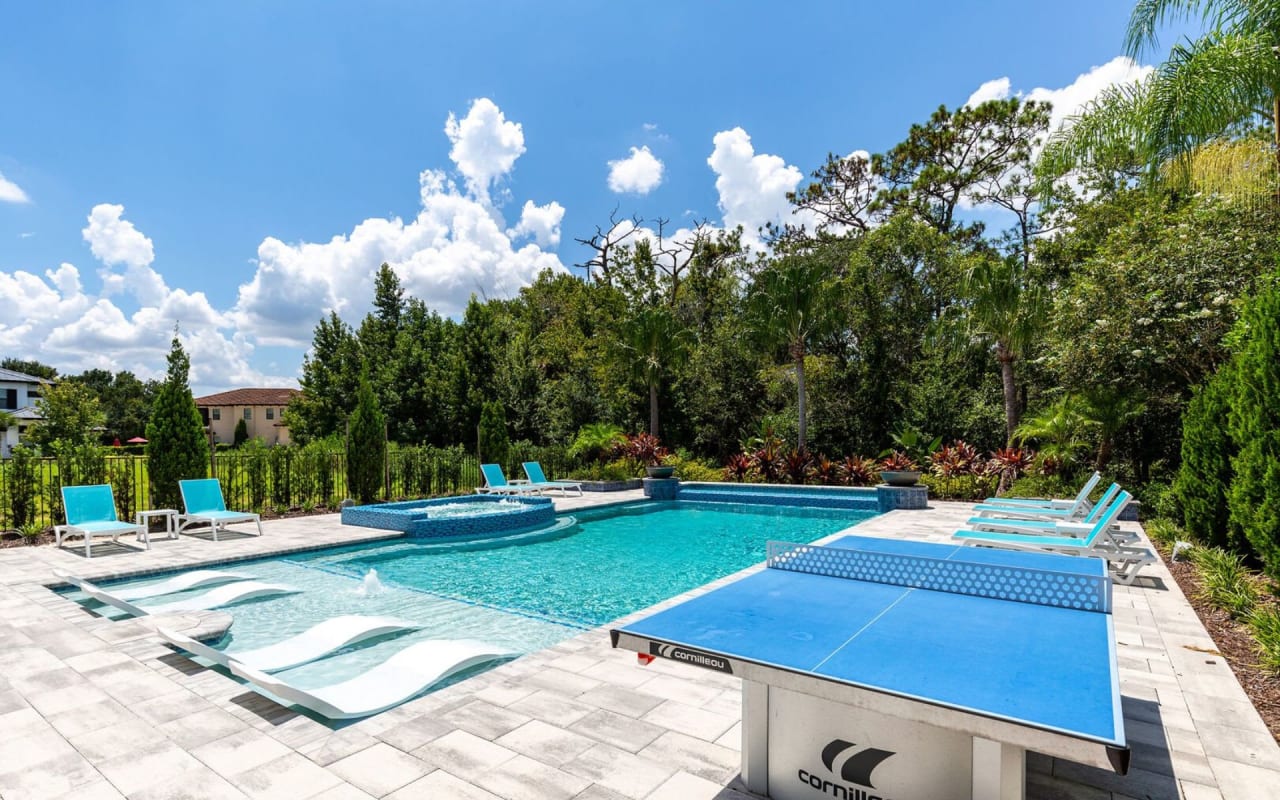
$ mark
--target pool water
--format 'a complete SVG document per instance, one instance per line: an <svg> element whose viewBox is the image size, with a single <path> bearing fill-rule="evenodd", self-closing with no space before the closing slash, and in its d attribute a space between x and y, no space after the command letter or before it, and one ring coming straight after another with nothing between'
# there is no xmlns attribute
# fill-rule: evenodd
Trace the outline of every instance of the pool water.
<svg viewBox="0 0 1280 800"><path fill-rule="evenodd" d="M532 652L764 560L767 540L811 542L874 516L874 512L708 503L668 502L635 504L575 512L577 524L563 527L551 538L525 536L491 542L436 545L401 539L232 564L220 568L303 590L296 594L224 607L235 619L231 631L217 646L239 651L266 645L303 631L324 619L343 614L376 614L407 618L423 626L421 630L359 647L279 674L300 686L318 686L352 677L416 641L434 638L475 638L499 644L517 653ZM143 607L167 603L204 590L138 601ZM366 593L364 582L370 570L375 570L383 589ZM111 587L157 582L166 576L151 576Z"/></svg>

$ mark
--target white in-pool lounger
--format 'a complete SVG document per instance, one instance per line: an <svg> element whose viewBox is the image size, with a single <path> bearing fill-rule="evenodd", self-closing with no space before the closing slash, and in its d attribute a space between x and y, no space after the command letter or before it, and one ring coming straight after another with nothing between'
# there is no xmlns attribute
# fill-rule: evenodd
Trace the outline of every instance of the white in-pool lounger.
<svg viewBox="0 0 1280 800"><path fill-rule="evenodd" d="M414 697L450 675L487 662L518 655L491 644L473 640L432 640L414 644L364 673L347 681L313 689L304 689L234 661L228 666L232 673L248 682L251 688L274 699L303 707L330 719L350 719L368 716L394 707Z"/></svg>
<svg viewBox="0 0 1280 800"><path fill-rule="evenodd" d="M233 660L262 672L278 671L308 663L335 651L367 639L401 631L415 630L421 627L414 622L388 617L345 615L323 621L305 631L272 645L246 651L225 651L216 649L177 632L159 627L156 632L169 644L228 668Z"/></svg>
<svg viewBox="0 0 1280 800"><path fill-rule="evenodd" d="M197 597L144 609L131 603L126 599L114 593L105 590L77 576L55 570L55 575L94 599L122 610L134 616L144 616L164 613L211 609L246 600L283 594L297 593L301 590L283 584L271 584L250 580L224 585Z"/></svg>
<svg viewBox="0 0 1280 800"><path fill-rule="evenodd" d="M250 576L231 572L212 570L194 570L179 575L159 583L138 587L122 589L112 593L117 597L127 600L136 600L176 593L193 589L223 584L236 581L249 580Z"/></svg>

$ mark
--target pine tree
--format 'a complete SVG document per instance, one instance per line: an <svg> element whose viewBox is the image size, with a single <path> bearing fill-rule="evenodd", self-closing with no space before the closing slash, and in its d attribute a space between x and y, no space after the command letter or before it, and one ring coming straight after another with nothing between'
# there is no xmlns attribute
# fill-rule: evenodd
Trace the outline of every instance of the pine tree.
<svg viewBox="0 0 1280 800"><path fill-rule="evenodd" d="M1235 388L1229 420L1230 434L1240 450L1232 460L1234 475L1229 500L1231 532L1245 539L1262 560L1264 570L1274 578L1280 578L1280 276L1280 271L1260 283L1260 290L1248 304L1240 320L1241 337L1236 348Z"/></svg>
<svg viewBox="0 0 1280 800"><path fill-rule="evenodd" d="M1227 364L1196 390L1183 415L1182 425L1181 466L1174 483L1174 493L1182 510L1185 529L1196 540L1215 546L1239 549L1243 542L1232 541L1228 534L1228 494L1231 482L1231 458L1236 452L1224 422L1228 416L1236 380L1231 365Z"/></svg>
<svg viewBox="0 0 1280 800"><path fill-rule="evenodd" d="M206 477L209 452L203 423L188 384L190 361L175 332L168 358L168 374L156 397L146 430L148 465L152 500L157 507L181 508L178 480Z"/></svg>
<svg viewBox="0 0 1280 800"><path fill-rule="evenodd" d="M346 449L348 492L362 503L373 502L383 484L386 453L385 418L379 406L366 368L361 372L357 392L355 408L349 420Z"/></svg>
<svg viewBox="0 0 1280 800"><path fill-rule="evenodd" d="M242 418L238 420L233 433L233 447L238 448L247 442L249 438L246 421Z"/></svg>

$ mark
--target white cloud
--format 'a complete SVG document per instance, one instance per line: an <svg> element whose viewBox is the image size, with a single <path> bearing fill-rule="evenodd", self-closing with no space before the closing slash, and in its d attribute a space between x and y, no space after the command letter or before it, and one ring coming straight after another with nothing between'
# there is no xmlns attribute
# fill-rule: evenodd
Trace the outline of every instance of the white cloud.
<svg viewBox="0 0 1280 800"><path fill-rule="evenodd" d="M20 204L30 203L30 199L23 189L0 174L0 202Z"/></svg>
<svg viewBox="0 0 1280 800"><path fill-rule="evenodd" d="M104 204L94 206L88 219L88 226L82 230L83 239L89 243L92 254L107 266L123 264L131 266L148 266L154 259L153 243L130 222L123 219L124 205Z"/></svg>
<svg viewBox="0 0 1280 800"><path fill-rule="evenodd" d="M799 168L787 164L780 156L755 153L750 137L741 127L716 133L713 139L714 149L706 161L716 175L716 184L724 226L729 229L742 224L745 239L755 243L757 229L766 223L794 219L785 194L795 190L804 176Z"/></svg>
<svg viewBox="0 0 1280 800"><path fill-rule="evenodd" d="M36 232L20 232L17 236L21 239L27 239L36 236Z"/></svg>
<svg viewBox="0 0 1280 800"><path fill-rule="evenodd" d="M1007 77L1002 77L985 82L971 95L964 105L968 107L975 107L992 100L1002 100L1008 98L1011 90L1011 80Z"/></svg>
<svg viewBox="0 0 1280 800"><path fill-rule="evenodd" d="M448 116L444 130L452 144L449 156L465 179L471 192L479 199L487 201L490 186L494 180L511 172L515 161L526 151L521 124L507 121L503 113L493 101L487 98L474 100L466 116L460 120L451 112Z"/></svg>
<svg viewBox="0 0 1280 800"><path fill-rule="evenodd" d="M608 185L611 191L618 193L632 192L643 195L648 193L660 185L663 177L664 165L662 161L652 154L647 145L639 148L631 147L629 156L622 159L609 161Z"/></svg>
<svg viewBox="0 0 1280 800"><path fill-rule="evenodd" d="M474 102L468 114L460 120L451 114L445 130L454 145L450 155L466 182L463 190L441 170L425 170L419 175L421 208L413 219L369 218L326 242L287 243L271 236L258 247L257 271L252 280L241 286L234 314L242 330L252 331L261 344L305 346L320 316L331 309L353 321L369 307L374 274L383 262L394 268L407 292L445 315L459 315L473 292L486 296L511 296L545 269L564 270L558 256L542 248L557 246L565 208L554 201L542 206L527 202L515 227L506 228L500 213L489 203L489 188L510 173L524 148L520 124L508 122L493 101L483 98ZM517 246L516 240L530 235L535 241Z"/></svg>
<svg viewBox="0 0 1280 800"><path fill-rule="evenodd" d="M522 236L533 236L536 243L543 247L558 247L561 235L561 223L566 209L562 205L554 201L540 207L531 201L526 201L523 207L520 220L516 227L507 232L512 239Z"/></svg>

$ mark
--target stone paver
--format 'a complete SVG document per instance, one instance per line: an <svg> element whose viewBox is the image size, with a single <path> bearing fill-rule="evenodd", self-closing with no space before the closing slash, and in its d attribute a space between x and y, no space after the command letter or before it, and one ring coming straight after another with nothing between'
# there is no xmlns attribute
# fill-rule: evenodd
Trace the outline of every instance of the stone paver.
<svg viewBox="0 0 1280 800"><path fill-rule="evenodd" d="M92 560L81 549L15 548L0 551L0 794L5 800L65 798L394 798L443 797L485 800L496 798L747 798L736 775L741 735L739 683L734 679L660 661L641 668L631 653L611 650L605 628L594 630L354 724L330 725L284 709L216 671L205 669L156 641L151 620L105 621L45 587L56 584L55 568L98 579L233 562L238 559L385 538L385 532L344 528L331 516L268 521L263 537L239 536L215 543L201 539L156 540L145 554L127 547L95 546ZM1115 586L1115 621L1127 731L1133 752L1132 773L1126 777L1033 754L1028 755L1028 797L1077 800L1182 797L1192 800L1243 800L1280 797L1280 751L1167 570L1158 564L1132 587ZM927 511L896 511L858 525L859 534L941 541L964 522L970 506L937 502ZM166 621L194 633L217 635L231 619L223 612L201 612ZM640 497L634 494L556 499L560 511Z"/></svg>

